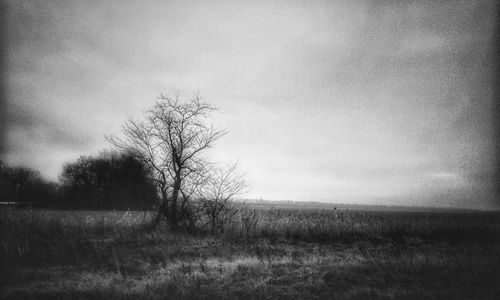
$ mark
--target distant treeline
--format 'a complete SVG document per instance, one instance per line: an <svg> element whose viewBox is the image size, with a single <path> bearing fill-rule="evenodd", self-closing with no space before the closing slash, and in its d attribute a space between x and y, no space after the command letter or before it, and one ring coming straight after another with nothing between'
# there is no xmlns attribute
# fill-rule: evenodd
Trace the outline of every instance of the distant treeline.
<svg viewBox="0 0 500 300"><path fill-rule="evenodd" d="M142 162L129 153L111 152L101 152L97 157L87 156L82 156L76 161L65 164L59 178L59 182L50 182L44 179L39 172L28 168L18 167L9 167L0 160L0 202L16 202L26 206L60 209L151 209L155 203L157 198L156 189L149 175L149 171Z"/></svg>

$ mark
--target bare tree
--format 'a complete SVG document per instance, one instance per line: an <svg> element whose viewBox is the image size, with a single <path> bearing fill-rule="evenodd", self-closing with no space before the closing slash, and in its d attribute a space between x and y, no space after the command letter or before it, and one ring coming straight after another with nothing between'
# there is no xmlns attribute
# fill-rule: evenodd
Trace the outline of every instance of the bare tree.
<svg viewBox="0 0 500 300"><path fill-rule="evenodd" d="M201 214L205 217L207 224L213 234L218 230L222 230L224 224L232 219L236 212L234 205L234 199L245 192L247 187L246 183L242 174L237 173L237 164L229 164L225 169L215 168L208 173L200 188L200 193L199 197Z"/></svg>
<svg viewBox="0 0 500 300"><path fill-rule="evenodd" d="M203 101L199 95L185 102L179 100L179 96L171 97L161 95L159 99L151 109L145 112L145 117L144 121L129 120L122 126L123 138L107 137L107 140L117 147L134 153L152 169L152 176L161 196L161 201L153 226L157 225L164 215L172 229L176 229L183 221L193 225L192 213L190 204L190 200L195 191L204 181L208 163L202 156L203 151L213 146L214 142L227 133L225 130L217 130L209 123L210 114L216 111L215 107Z"/></svg>

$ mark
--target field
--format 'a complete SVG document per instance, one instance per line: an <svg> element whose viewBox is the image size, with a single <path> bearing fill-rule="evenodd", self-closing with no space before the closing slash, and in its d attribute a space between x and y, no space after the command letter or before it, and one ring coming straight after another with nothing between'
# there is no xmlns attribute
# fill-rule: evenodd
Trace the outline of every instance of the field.
<svg viewBox="0 0 500 300"><path fill-rule="evenodd" d="M152 214L141 212L38 211L12 209L0 209L0 298L13 299L31 298L64 299L104 298L149 299L163 298L182 299L281 299L500 299L500 214L496 212L467 212L451 211L419 212L357 211L341 209L254 206L241 209L235 221L226 225L223 232L213 235L200 231L196 233L170 232L164 229L149 231L143 227L151 220Z"/></svg>

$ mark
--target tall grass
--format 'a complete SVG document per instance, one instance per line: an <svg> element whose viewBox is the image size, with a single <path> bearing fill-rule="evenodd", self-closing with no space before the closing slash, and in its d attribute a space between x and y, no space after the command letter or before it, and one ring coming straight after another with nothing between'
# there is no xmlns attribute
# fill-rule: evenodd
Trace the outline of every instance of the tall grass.
<svg viewBox="0 0 500 300"><path fill-rule="evenodd" d="M255 209L247 206L239 209L234 219L226 223L219 234L222 238L236 242L251 239L266 239L272 241L298 241L334 244L339 243L416 243L424 241L470 242L475 240L496 241L500 238L500 213L408 213L366 212L327 210L306 211L271 209ZM44 211L5 209L0 211L0 254L2 258L25 258L35 260L47 255L43 252L53 250L58 245L59 249L66 249L69 256L79 252L79 248L107 240L128 238L132 235L139 239L146 235L140 230L154 218L152 212L136 212Z"/></svg>
<svg viewBox="0 0 500 300"><path fill-rule="evenodd" d="M229 238L237 239L242 238L262 238L286 240L300 240L308 242L339 243L361 241L372 242L383 241L402 242L421 239L426 240L464 241L478 239L491 239L500 237L500 214L483 212L465 213L437 213L403 212L396 213L386 212L366 212L327 210L305 211L296 211L275 209L259 210L247 207L239 210L235 219L226 224L223 235Z"/></svg>
<svg viewBox="0 0 500 300"><path fill-rule="evenodd" d="M468 299L483 294L483 299L494 299L500 292L496 280L500 275L500 215L496 213L394 213L327 210L305 211L281 209L257 209L250 207L241 207L234 220L225 224L223 231L214 236L200 230L194 234L170 232L163 226L154 231L145 231L143 227L151 222L154 214L145 212L38 211L20 210L0 210L0 288L0 298L16 299L23 298L135 298L162 299L168 297L190 299L203 298L233 299L238 297L264 299L276 298L375 299L425 298Z"/></svg>
<svg viewBox="0 0 500 300"><path fill-rule="evenodd" d="M112 212L68 211L50 211L3 209L0 213L0 233L1 237L0 246L0 259L22 259L31 261L41 259L51 252L65 253L71 256L75 253L81 253L85 243L90 243L100 240L117 238L122 235L138 229L152 220L152 214L148 212Z"/></svg>

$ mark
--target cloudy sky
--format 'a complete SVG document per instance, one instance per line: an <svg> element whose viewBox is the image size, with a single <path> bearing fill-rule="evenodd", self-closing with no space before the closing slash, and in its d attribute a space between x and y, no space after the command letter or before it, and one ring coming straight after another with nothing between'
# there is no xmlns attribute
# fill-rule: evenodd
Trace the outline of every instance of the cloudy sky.
<svg viewBox="0 0 500 300"><path fill-rule="evenodd" d="M119 134L121 125L130 117L139 118L161 93L189 97L199 91L206 100L220 107L221 112L214 116L217 125L230 131L209 154L215 161L239 161L251 189L247 196L253 198L326 201L353 203L486 207L492 204L493 164L493 130L492 125L494 1L182 1L5 1L7 14L6 107L5 135L2 158L12 165L23 165L37 169L47 178L56 180L63 163L111 147L104 140L104 135Z"/></svg>

